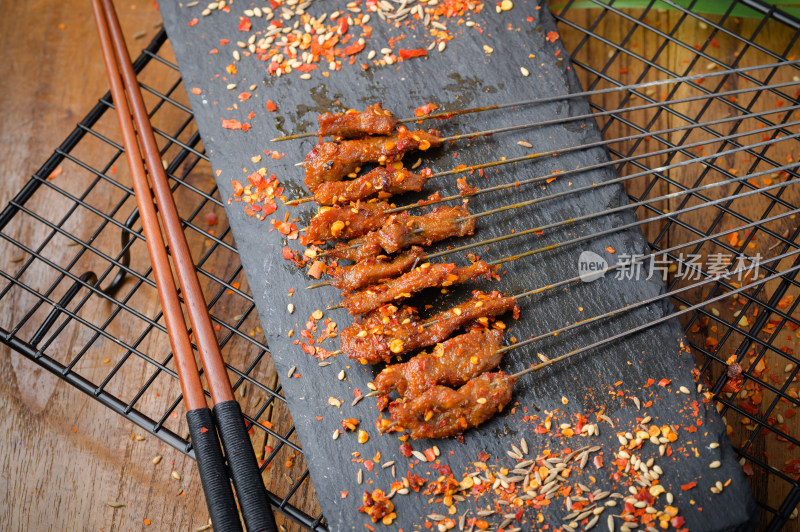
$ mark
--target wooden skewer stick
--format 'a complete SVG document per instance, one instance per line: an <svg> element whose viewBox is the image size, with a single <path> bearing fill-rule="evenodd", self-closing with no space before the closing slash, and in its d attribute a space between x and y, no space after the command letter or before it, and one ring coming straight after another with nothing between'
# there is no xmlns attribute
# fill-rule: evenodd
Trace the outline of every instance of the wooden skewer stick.
<svg viewBox="0 0 800 532"><path fill-rule="evenodd" d="M638 262L643 262L658 255L671 253L683 248L701 244L710 240L720 238L733 233L767 223L773 222L790 216L800 214L800 208L765 219L754 221L744 225L735 227L682 244L651 253L640 257L636 257L629 261L621 261L598 272L604 275L615 270L631 266ZM577 276L520 293L511 297L520 299L564 287L570 284L582 282L582 276ZM503 349L508 350L531 343L530 339ZM435 324L438 320L422 323L422 328ZM579 239L594 238L603 234L593 234ZM732 197L724 197L717 201L728 201ZM527 253L542 251L549 248L545 247ZM337 355L343 352L339 350L330 354ZM672 296L673 292L659 297L665 297ZM621 229L633 227L632 223Z"/></svg>
<svg viewBox="0 0 800 532"><path fill-rule="evenodd" d="M502 158L498 160L469 166L459 167L431 174L428 179L436 178L538 159L550 156L556 156L581 150L607 146L614 143L625 142L675 133L697 128L705 128L741 120L740 116L731 116L688 126L679 126L656 131L636 134L608 140L604 140L511 158ZM732 133L723 137L716 137L705 142L697 142L687 145L673 147L605 162L594 165L562 172L558 175L565 175L623 163L647 157L671 153L677 151L687 150L710 143L722 142L754 134L754 131ZM487 192L512 188L518 185L529 184L552 178L552 175L533 178L516 183L483 189ZM773 109L754 113L749 117L758 118L768 115L800 109L800 104L788 107ZM387 211L396 212L422 205L429 205L443 202L462 196L454 195L431 202L419 202ZM757 133L780 129L786 129L797 122L790 124L776 124L759 129ZM293 206L313 200L313 195L308 197L287 201L286 205ZM697 157L694 161L701 160ZM480 191L471 195L484 192ZM583 115L584 118L590 115Z"/></svg>
<svg viewBox="0 0 800 532"><path fill-rule="evenodd" d="M446 111L419 116L403 118L398 122L406 123L432 119L447 119L464 115L494 110L499 110L530 105L539 105L573 99L618 92L631 91L665 85L699 80L705 78L736 74L751 71L788 66L800 63L800 59L755 66L721 70L704 74L698 74L640 83L591 91L584 91L542 98L530 99L509 103L478 107L454 111ZM273 142L285 141L318 136L316 132L294 134L273 138Z"/></svg>
<svg viewBox="0 0 800 532"><path fill-rule="evenodd" d="M784 271L776 273L692 306L685 308L622 332L595 342L589 345L575 349L564 354L541 362L511 375L511 377L518 378L543 369L558 362L562 362L584 352L612 343L626 336L631 335L678 316L705 307L710 303L722 300L761 284L786 276L800 269L800 263ZM720 277L725 277L744 272L760 266L755 264L751 266L729 271L718 277L712 277L688 287L681 288L672 292L651 298L641 304L648 304L671 296L676 293L695 288L702 285L719 282ZM800 254L800 250L795 250L769 260L767 262L779 261ZM622 311L627 312L631 307L626 307L592 318L592 320L598 320L615 314ZM400 424L397 422L392 422L380 428L382 434ZM499 350L503 352L524 345L520 343ZM531 339L531 341L546 337L544 334ZM587 319L572 325L578 326L587 322ZM379 395L374 392L366 396Z"/></svg>
<svg viewBox="0 0 800 532"><path fill-rule="evenodd" d="M693 194L771 174L777 171L788 170L798 167L800 163L793 163L788 165L709 184L639 201L584 215L532 228L455 247L429 255L425 258L430 259L523 236L567 226L579 222L613 214L629 209ZM519 254L489 262L490 265L500 264L585 240L660 220L718 204L733 199L762 193L787 186L791 182L781 182L703 203L690 206L680 210L659 215L612 228L599 233L593 233L570 240L553 244ZM573 192L571 189L553 195L545 196L510 206L494 209L471 215L475 217L484 216L498 211L513 209L551 199ZM341 309L343 305L329 306L327 310ZM789 137L782 137L788 139L800 137L800 132ZM585 191L596 187L592 185L584 188ZM608 181L609 184L624 178Z"/></svg>

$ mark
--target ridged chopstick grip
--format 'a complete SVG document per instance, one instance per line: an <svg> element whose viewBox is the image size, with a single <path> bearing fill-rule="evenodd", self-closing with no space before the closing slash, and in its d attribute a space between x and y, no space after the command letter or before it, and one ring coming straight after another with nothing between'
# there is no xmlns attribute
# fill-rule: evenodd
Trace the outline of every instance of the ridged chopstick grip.
<svg viewBox="0 0 800 532"><path fill-rule="evenodd" d="M217 403L213 408L213 413L220 436L244 519L247 532L277 532L263 480L253 450L240 405L236 400Z"/></svg>
<svg viewBox="0 0 800 532"><path fill-rule="evenodd" d="M201 481L213 527L216 532L242 532L241 523L237 506L230 488L230 481L211 411L208 407L187 411L186 416L198 466Z"/></svg>

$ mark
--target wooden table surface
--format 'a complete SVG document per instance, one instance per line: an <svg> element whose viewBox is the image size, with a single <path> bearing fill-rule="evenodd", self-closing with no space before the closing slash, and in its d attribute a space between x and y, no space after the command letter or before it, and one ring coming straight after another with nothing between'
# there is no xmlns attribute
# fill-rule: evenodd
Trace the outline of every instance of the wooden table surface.
<svg viewBox="0 0 800 532"><path fill-rule="evenodd" d="M0 348L0 412L0 496L5 500L0 511L0 530L194 530L207 522L207 512L192 461L152 436L141 439L142 431L121 417L4 346ZM0 173L3 177L0 204L5 205L106 90L107 84L89 4L84 1L32 0L28 2L5 2L0 25L0 103L4 118L0 123ZM116 4L133 56L155 35L160 17L154 1L130 0ZM3 326L8 324L14 309L2 308L0 315ZM791 453L785 446L771 450L772 454ZM164 457L158 465L151 463L155 455ZM112 508L108 502L121 502L124 507ZM171 477L174 470L182 480ZM309 509L314 506L309 494Z"/></svg>

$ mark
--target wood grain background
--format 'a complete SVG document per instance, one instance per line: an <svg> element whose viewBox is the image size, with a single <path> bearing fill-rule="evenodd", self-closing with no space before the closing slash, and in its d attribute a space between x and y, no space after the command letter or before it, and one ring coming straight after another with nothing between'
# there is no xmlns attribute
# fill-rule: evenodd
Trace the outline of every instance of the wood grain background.
<svg viewBox="0 0 800 532"><path fill-rule="evenodd" d="M137 439L143 432L122 418L3 346L0 350L0 407L5 414L0 419L0 493L4 500L0 514L1 530L192 530L206 523L207 515L193 461L154 438ZM73 128L107 86L89 6L86 2L34 0L26 3L5 2L0 24L0 104L4 116L0 124L0 170L3 177L0 199L3 206ZM133 56L156 34L160 17L154 3L137 0L116 4ZM769 491L773 505L781 502L786 492L762 478L757 484L760 499ZM788 446L767 440L774 465L794 455ZM666 27L678 20L676 13L659 12L652 15ZM741 47L734 41L721 39L719 53L733 54ZM153 296L138 307L148 315L154 315L159 305ZM316 504L307 482L304 489L305 509L313 514ZM13 321L14 308L0 308L0 320L5 327ZM692 54L673 49L669 60L678 66ZM278 407L265 418L287 423L284 407ZM789 35L773 32L763 37L773 43L788 42ZM155 352L165 349L165 337L154 338L147 350ZM597 12L586 12L572 19L587 27ZM265 382L272 384L276 378L268 364L261 371ZM681 32L687 39L700 30L688 21ZM755 30L755 25L742 20L740 30L744 36ZM586 47L583 55L601 54L605 59L606 49ZM200 182L212 179L207 168L192 177ZM636 43L646 49L656 46L644 36ZM74 339L66 338L59 346L68 352ZM633 64L626 80L634 81L638 66ZM110 508L108 501L124 503L123 508ZM158 454L164 458L156 467L151 460ZM785 197L799 205L797 193ZM795 520L787 529L800 530ZM169 474L174 470L182 479L178 481ZM646 142L644 150L657 147ZM659 121L658 127L670 127Z"/></svg>

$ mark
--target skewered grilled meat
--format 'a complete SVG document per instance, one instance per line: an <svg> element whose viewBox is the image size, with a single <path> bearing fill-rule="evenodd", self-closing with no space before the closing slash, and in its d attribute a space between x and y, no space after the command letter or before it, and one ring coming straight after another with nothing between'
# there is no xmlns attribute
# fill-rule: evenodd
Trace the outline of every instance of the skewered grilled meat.
<svg viewBox="0 0 800 532"><path fill-rule="evenodd" d="M354 204L328 207L321 207L316 215L312 219L303 236L302 242L306 245L311 242L322 240L331 240L358 237L380 228L392 216L385 212L392 207L387 202L358 202Z"/></svg>
<svg viewBox="0 0 800 532"><path fill-rule="evenodd" d="M420 396L410 400L400 399L390 404L391 418L403 429L409 431L412 439L452 437L483 423L502 410L510 402L516 378L503 372L483 374L470 380L457 390L438 385L429 389Z"/></svg>
<svg viewBox="0 0 800 532"><path fill-rule="evenodd" d="M458 267L451 263L441 264L424 263L413 270L382 284L370 286L345 298L342 305L354 315L366 314L384 304L403 298L409 297L413 294L427 288L438 286L445 287L455 284L461 284L482 276L487 279L491 279L493 268L482 260L478 260L469 266L465 267Z"/></svg>
<svg viewBox="0 0 800 532"><path fill-rule="evenodd" d="M385 394L395 391L402 397L409 399L415 398L437 385L452 387L461 386L476 376L496 368L502 359L502 353L497 353L501 346L502 332L496 329L472 330L436 345L432 353L420 353L404 363L393 364L386 367L374 380L378 392Z"/></svg>
<svg viewBox="0 0 800 532"><path fill-rule="evenodd" d="M362 112L352 110L339 114L326 112L318 116L319 127L318 136L333 136L345 138L359 137L369 135L388 135L392 133L399 121L394 117L390 111L383 109L379 102L368 107Z"/></svg>
<svg viewBox="0 0 800 532"><path fill-rule="evenodd" d="M338 288L346 295L354 291L386 279L394 278L409 270L425 258L425 251L420 247L414 246L408 251L400 254L391 260L384 255L384 260L378 259L369 259L363 260L353 265L340 268L332 277L330 284Z"/></svg>
<svg viewBox="0 0 800 532"><path fill-rule="evenodd" d="M341 346L343 353L352 359L358 360L363 364L374 364L390 360L393 355L399 355L438 343L446 339L456 330L474 321L500 315L513 310L515 318L519 315L516 300L512 297L506 297L497 292L485 293L475 290L472 299L433 316L424 327L415 307L404 306L399 309L393 305L385 305L373 311L341 332Z"/></svg>
<svg viewBox="0 0 800 532"><path fill-rule="evenodd" d="M412 216L405 212L390 218L380 229L346 243L340 243L327 253L335 257L356 262L368 258L374 258L384 252L392 253L412 245L427 246L447 238L473 235L475 228L475 219L471 217L466 205L453 207L441 206L424 215Z"/></svg>
<svg viewBox="0 0 800 532"><path fill-rule="evenodd" d="M323 182L314 192L314 199L318 204L327 205L350 202L375 196L387 198L393 195L411 191L418 192L422 189L428 178L425 174L416 174L404 168L398 170L390 166L382 166L374 169L364 175L351 180Z"/></svg>
<svg viewBox="0 0 800 532"><path fill-rule="evenodd" d="M329 181L337 181L354 171L364 163L378 163L384 165L401 159L405 153L414 150L424 150L441 145L440 135L436 130L412 132L403 127L396 133L387 137L366 137L361 139L336 142L320 142L307 155L305 161L305 185L313 194L322 183Z"/></svg>

